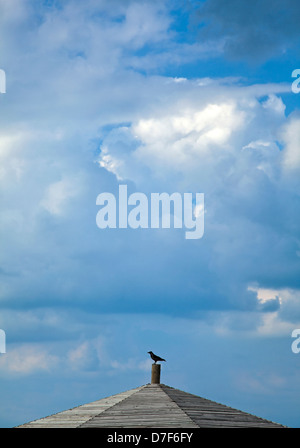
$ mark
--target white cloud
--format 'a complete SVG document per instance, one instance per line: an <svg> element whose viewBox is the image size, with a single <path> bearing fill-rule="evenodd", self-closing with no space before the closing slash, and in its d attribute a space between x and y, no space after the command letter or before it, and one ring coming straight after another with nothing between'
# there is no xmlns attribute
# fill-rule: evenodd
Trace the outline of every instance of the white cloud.
<svg viewBox="0 0 300 448"><path fill-rule="evenodd" d="M260 338L261 337L277 337L284 336L289 338L292 330L295 326L290 322L284 320L279 311L274 313L267 313L262 316L262 320L256 331L256 337ZM290 345L292 341L291 339Z"/></svg>
<svg viewBox="0 0 300 448"><path fill-rule="evenodd" d="M5 355L0 358L0 366L4 372L8 372L19 374L30 374L37 371L48 371L55 367L58 361L57 357L49 353L42 346L37 346L33 344L22 344L18 347L13 349L9 349Z"/></svg>
<svg viewBox="0 0 300 448"><path fill-rule="evenodd" d="M263 301L261 302L267 302L265 301L271 300L276 297L280 295L280 290L262 288L256 287L249 287L248 289L252 291L255 291L259 300Z"/></svg>
<svg viewBox="0 0 300 448"><path fill-rule="evenodd" d="M262 105L265 109L269 109L280 115L284 115L284 114L286 107L281 98L280 98L273 94L270 94L267 99L267 100L262 103Z"/></svg>
<svg viewBox="0 0 300 448"><path fill-rule="evenodd" d="M71 349L68 353L67 357L68 359L68 363L72 369L84 369L89 364L90 358L90 347L89 342L85 341L73 349Z"/></svg>
<svg viewBox="0 0 300 448"><path fill-rule="evenodd" d="M175 173L181 173L185 182L201 181L204 186L210 188L212 183L217 184L235 169L235 176L243 176L250 168L242 163L243 157L257 169L264 171L274 181L280 169L280 159L276 131L285 120L282 100L276 94L271 92L272 86L252 86L252 90L234 84L224 85L216 81L202 85L200 81L186 81L180 84L173 97L163 92L163 79L161 79L161 86L158 91L160 100L156 107L152 106L151 111L133 121L131 126L115 128L103 141L99 164L112 172L120 179L130 179L137 183L146 179L149 183L149 172L154 182L163 177L168 181ZM264 95L268 95L268 99L261 103L257 100ZM247 150L249 155L241 156L241 149ZM274 93L278 91L278 86L273 86Z"/></svg>
<svg viewBox="0 0 300 448"><path fill-rule="evenodd" d="M293 117L284 125L282 132L282 136L285 146L283 153L283 159L285 168L289 171L298 171L300 167L300 117Z"/></svg>
<svg viewBox="0 0 300 448"><path fill-rule="evenodd" d="M66 204L69 200L77 195L81 191L80 187L80 183L78 178L74 179L66 178L52 184L47 188L45 195L41 202L41 206L45 208L48 212L54 215L63 215L66 209Z"/></svg>

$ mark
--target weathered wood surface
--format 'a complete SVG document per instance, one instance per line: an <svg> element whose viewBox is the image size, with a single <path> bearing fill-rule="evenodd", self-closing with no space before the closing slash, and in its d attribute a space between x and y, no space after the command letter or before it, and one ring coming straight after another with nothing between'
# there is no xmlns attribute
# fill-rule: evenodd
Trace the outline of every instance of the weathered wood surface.
<svg viewBox="0 0 300 448"><path fill-rule="evenodd" d="M229 407L225 405L208 400L204 398L175 389L165 385L160 385L166 394L167 393L170 398L175 401L180 408L196 423L198 427L208 428L209 427L279 427L284 427L278 424L245 412Z"/></svg>
<svg viewBox="0 0 300 448"><path fill-rule="evenodd" d="M150 384L106 398L19 426L21 428L131 428L225 428L275 427L279 428L283 426L255 416L183 391L161 384Z"/></svg>
<svg viewBox="0 0 300 448"><path fill-rule="evenodd" d="M144 386L140 387L93 402L86 404L37 420L18 426L18 428L54 428L58 427L71 428L76 428L91 418L104 412L111 407L114 406L131 395L135 393Z"/></svg>
<svg viewBox="0 0 300 448"><path fill-rule="evenodd" d="M109 409L104 413L95 417L81 425L81 428L111 427L118 428L132 427L147 428L160 428L164 427L183 428L196 428L197 426L163 390L158 384L151 384L139 390L139 391L117 405Z"/></svg>

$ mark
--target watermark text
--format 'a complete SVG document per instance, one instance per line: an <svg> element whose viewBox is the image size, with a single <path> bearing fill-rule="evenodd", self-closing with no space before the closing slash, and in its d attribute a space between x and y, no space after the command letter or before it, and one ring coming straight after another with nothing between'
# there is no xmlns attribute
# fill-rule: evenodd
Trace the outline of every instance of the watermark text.
<svg viewBox="0 0 300 448"><path fill-rule="evenodd" d="M300 92L300 69L294 69L291 76L294 78L296 78L294 82L293 81L292 86L291 88L293 93L297 93L296 94Z"/></svg>
<svg viewBox="0 0 300 448"><path fill-rule="evenodd" d="M291 348L293 353L298 354L300 351L300 329L294 329L292 333L292 338L296 338L292 343Z"/></svg>
<svg viewBox="0 0 300 448"><path fill-rule="evenodd" d="M96 200L96 205L102 206L96 215L96 224L101 229L109 228L111 229L120 228L125 229L129 227L133 229L148 229L146 228L156 229L160 228L169 229L173 226L176 229L186 228L185 239L197 239L202 238L204 231L204 193L196 193L194 198L192 193L187 193L181 194L176 192L171 194L165 193L151 193L150 198L144 193L136 192L128 196L127 185L119 185L119 190L118 199L114 194L106 192L99 194Z"/></svg>
<svg viewBox="0 0 300 448"><path fill-rule="evenodd" d="M5 94L6 92L6 74L4 70L0 69L0 94Z"/></svg>
<svg viewBox="0 0 300 448"><path fill-rule="evenodd" d="M6 352L6 335L4 331L0 329L0 354L5 354Z"/></svg>

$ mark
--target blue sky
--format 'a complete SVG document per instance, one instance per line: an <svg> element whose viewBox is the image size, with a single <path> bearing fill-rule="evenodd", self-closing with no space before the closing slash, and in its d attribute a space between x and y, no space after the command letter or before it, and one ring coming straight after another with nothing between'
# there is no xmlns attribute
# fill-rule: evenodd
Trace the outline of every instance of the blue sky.
<svg viewBox="0 0 300 448"><path fill-rule="evenodd" d="M0 181L1 185L0 326L7 334L7 354L0 354L0 427L10 427L144 384L150 381L151 361L146 353L150 350L167 359L162 372L163 383L290 426L299 427L299 356L291 351L293 329L300 328L300 265L299 202L300 140L299 95L292 92L292 70L299 68L300 6L296 0L256 1L216 0L196 1L68 0L62 1L0 0L0 66L7 74L7 93L0 96ZM127 184L130 192L200 192L205 194L205 236L200 240L185 240L184 229L99 229L96 225L96 197L103 192L117 193L119 184Z"/></svg>

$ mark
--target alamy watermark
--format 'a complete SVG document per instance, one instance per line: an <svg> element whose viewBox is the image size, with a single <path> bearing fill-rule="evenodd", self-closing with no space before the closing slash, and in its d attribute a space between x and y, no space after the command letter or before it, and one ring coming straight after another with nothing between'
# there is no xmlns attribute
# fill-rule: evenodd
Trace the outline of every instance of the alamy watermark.
<svg viewBox="0 0 300 448"><path fill-rule="evenodd" d="M4 70L0 69L0 94L5 94L6 92L6 74Z"/></svg>
<svg viewBox="0 0 300 448"><path fill-rule="evenodd" d="M294 78L296 78L294 82L293 81L292 86L291 88L293 93L297 93L296 94L300 92L300 69L294 69L291 76Z"/></svg>
<svg viewBox="0 0 300 448"><path fill-rule="evenodd" d="M291 348L293 353L298 354L300 351L300 329L294 329L292 333L292 338L296 338L292 343Z"/></svg>
<svg viewBox="0 0 300 448"><path fill-rule="evenodd" d="M6 335L4 331L0 329L0 354L5 354L6 352Z"/></svg>
<svg viewBox="0 0 300 448"><path fill-rule="evenodd" d="M151 193L150 198L145 194L140 192L136 192L128 196L127 185L119 185L119 193L117 199L114 194L106 192L98 195L96 202L101 208L98 212L96 218L96 224L100 229L104 229L108 228L112 229L119 228L125 229L129 227L133 229L145 229L149 228L154 229L162 228L165 229L170 229L172 224L175 229L186 228L185 239L197 239L202 238L204 231L204 193L195 193L195 199L193 193L186 193L182 194L177 192L171 194L165 193Z"/></svg>

